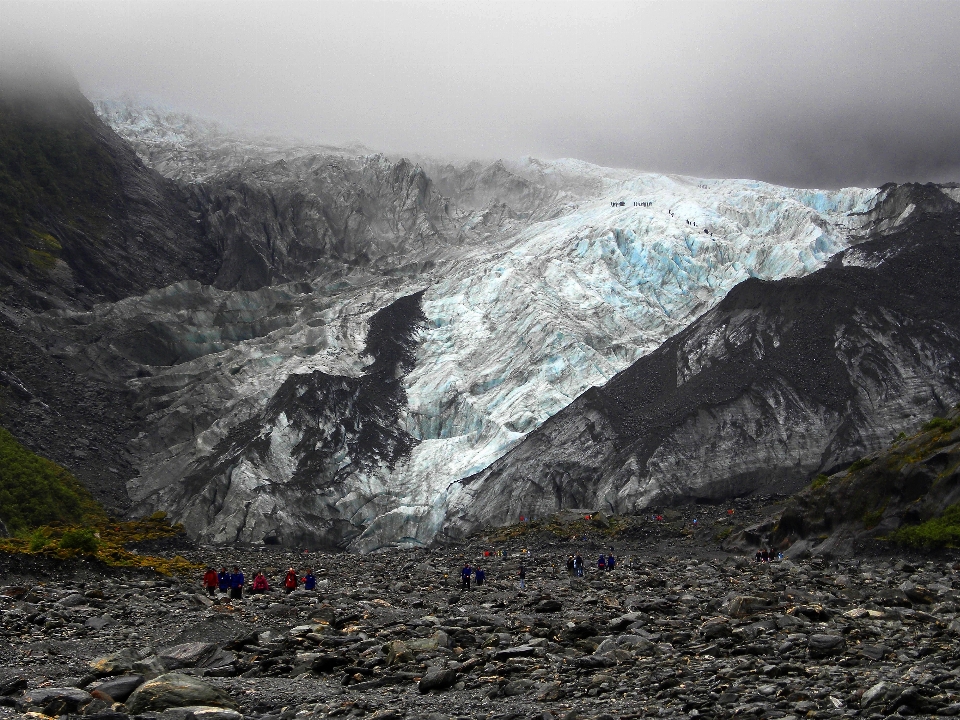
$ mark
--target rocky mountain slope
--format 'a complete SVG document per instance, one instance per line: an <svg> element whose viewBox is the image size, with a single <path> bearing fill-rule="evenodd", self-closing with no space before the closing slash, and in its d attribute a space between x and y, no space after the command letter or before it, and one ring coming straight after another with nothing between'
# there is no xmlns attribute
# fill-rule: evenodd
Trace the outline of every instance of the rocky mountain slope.
<svg viewBox="0 0 960 720"><path fill-rule="evenodd" d="M957 545L960 540L960 525L955 520L960 498L960 405L944 415L925 423L920 432L910 437L901 432L890 446L861 458L844 471L829 476L819 475L811 485L792 499L775 525L766 529L771 543L789 548L792 556L807 552L824 556L853 554L863 544L881 538L928 549L938 549L946 545Z"/></svg>
<svg viewBox="0 0 960 720"><path fill-rule="evenodd" d="M497 462L461 483L452 495L447 525L452 534L486 523L504 523L520 515L542 515L563 507L591 507L620 513L654 503L735 496L758 490L792 493L818 472L830 473L888 444L899 431L915 427L960 400L960 208L952 197L956 190L929 186L888 187L868 218L872 238L833 257L825 268L803 278L772 281L752 279L737 286L712 310L601 387L590 389Z"/></svg>
<svg viewBox="0 0 960 720"><path fill-rule="evenodd" d="M469 515L476 482L460 483L485 470L571 402L652 352L743 282L808 275L849 246L912 221L922 211L902 189L793 190L750 181L706 180L600 168L572 160L452 164L242 137L185 116L124 104L97 103L97 109L138 154L139 159L74 96L68 115L92 129L96 148L122 147L126 172L166 201L152 204L166 232L128 236L115 273L128 278L92 307L98 289L65 297L46 313L6 304L6 323L17 348L5 396L14 417L38 416L13 431L93 485L97 468L88 449L63 444L50 428L70 415L107 449L111 482L125 481L138 513L172 509L194 536L223 542L264 540L372 548L398 541L428 543L439 531L534 512L536 506L493 492L486 517ZM382 364L378 341L394 332L404 360ZM60 286L54 267L17 274L50 289ZM363 387L387 388L376 402L366 402ZM927 414L923 398L903 401L917 415ZM795 480L819 465L804 455ZM105 400L94 418L84 418L86 406ZM177 245L169 253L153 245L160 237ZM570 497L601 501L591 489ZM45 374L30 378L33 356ZM747 487L734 478L726 488L735 493ZM850 252L844 262L870 263ZM118 202L137 194L123 189Z"/></svg>
<svg viewBox="0 0 960 720"><path fill-rule="evenodd" d="M427 543L440 528L454 483L483 469L591 386L604 382L678 331L747 277L775 278L810 273L857 239L877 196L876 190L806 191L742 181L705 181L600 168L573 160L454 165L424 159L417 163L348 151L299 147L278 158L275 147L221 136L202 153L204 127L148 110L101 105L101 111L148 161L173 177L199 180L188 188L208 237L227 254L212 287L183 283L91 311L36 318L58 358L93 375L122 377L140 400L138 409L150 429L130 446L144 473L128 487L140 513L173 506L194 535L220 541L260 541L266 535L287 542L338 544L366 550L399 540ZM370 374L369 333L377 314L414 295L424 316L396 409L326 402L311 375L361 379ZM394 425L411 438L401 454L357 464L353 451L330 455L309 426L326 438L352 438L359 427Z"/></svg>
<svg viewBox="0 0 960 720"><path fill-rule="evenodd" d="M55 75L40 83L5 69L0 74L0 280L4 305L44 309L111 301L186 278L209 282L214 278L218 262L216 249L207 243L189 209L184 189L141 164L133 150L100 120L71 77Z"/></svg>

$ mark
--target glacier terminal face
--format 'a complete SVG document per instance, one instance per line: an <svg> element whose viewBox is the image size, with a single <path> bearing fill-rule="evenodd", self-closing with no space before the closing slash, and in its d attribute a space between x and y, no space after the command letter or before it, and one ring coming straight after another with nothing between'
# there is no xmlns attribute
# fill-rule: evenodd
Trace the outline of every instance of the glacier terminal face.
<svg viewBox="0 0 960 720"><path fill-rule="evenodd" d="M180 115L101 101L97 109L148 165L189 186L197 219L224 251L224 262L214 287L181 283L82 313L52 314L43 320L60 338L60 351L90 371L124 377L150 429L131 447L142 473L128 488L140 512L164 508L194 536L213 542L259 542L270 536L283 542L369 550L391 543L430 543L462 499L463 479L480 473L592 387L605 383L715 306L738 282L806 276L861 238L879 198L876 189L800 190L751 181L702 179L602 168L574 160L449 164L427 159L417 162L348 150L243 140ZM709 336L689 355L688 374L711 362Z"/></svg>

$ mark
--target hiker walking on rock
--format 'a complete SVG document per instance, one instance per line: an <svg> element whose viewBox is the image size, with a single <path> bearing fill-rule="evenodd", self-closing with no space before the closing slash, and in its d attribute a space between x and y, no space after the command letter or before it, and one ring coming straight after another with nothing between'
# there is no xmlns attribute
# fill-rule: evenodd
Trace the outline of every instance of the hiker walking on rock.
<svg viewBox="0 0 960 720"><path fill-rule="evenodd" d="M472 572L472 568L467 562L461 570L461 579L462 589L470 589L470 581Z"/></svg>
<svg viewBox="0 0 960 720"><path fill-rule="evenodd" d="M524 565L521 564L518 569L519 585L520 589L525 589L525 581L526 573Z"/></svg>
<svg viewBox="0 0 960 720"><path fill-rule="evenodd" d="M286 593L289 594L298 588L298 579L297 572L291 567L287 572L284 581L284 588Z"/></svg>
<svg viewBox="0 0 960 720"><path fill-rule="evenodd" d="M306 572L302 580L303 584L303 588L308 591L313 591L316 587L316 579L313 573L312 568L307 568Z"/></svg>
<svg viewBox="0 0 960 720"><path fill-rule="evenodd" d="M217 572L212 567L208 567L203 577L202 583L209 596L215 596L218 587L219 581Z"/></svg>
<svg viewBox="0 0 960 720"><path fill-rule="evenodd" d="M238 600L242 598L242 596L245 580L244 575L237 565L233 567L233 572L230 576L230 598L233 600Z"/></svg>
<svg viewBox="0 0 960 720"><path fill-rule="evenodd" d="M578 577L584 577L584 566L583 559L580 553L578 551L574 558L575 575Z"/></svg>
<svg viewBox="0 0 960 720"><path fill-rule="evenodd" d="M228 572L226 567L222 567L218 575L218 590L223 593L228 593L230 588L230 582L231 574Z"/></svg>
<svg viewBox="0 0 960 720"><path fill-rule="evenodd" d="M475 583L477 587L484 585L485 579L485 571L478 567L474 571L475 579Z"/></svg>

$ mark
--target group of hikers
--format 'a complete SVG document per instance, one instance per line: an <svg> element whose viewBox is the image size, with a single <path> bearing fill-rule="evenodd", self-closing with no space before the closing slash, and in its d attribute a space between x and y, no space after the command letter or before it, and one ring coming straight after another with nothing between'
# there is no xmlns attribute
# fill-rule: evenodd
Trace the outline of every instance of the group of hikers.
<svg viewBox="0 0 960 720"><path fill-rule="evenodd" d="M584 577L584 563L581 555L578 551L575 555L569 555L567 559L566 566L568 573L576 577ZM608 554L600 554L597 561L597 568L598 572L611 571L616 567L616 558L611 547Z"/></svg>
<svg viewBox="0 0 960 720"><path fill-rule="evenodd" d="M226 567L221 567L219 572L212 567L208 567L204 574L202 582L203 586L211 597L219 592L229 595L230 599L241 599L245 588L245 576L238 566L234 566L232 572L228 571ZM295 568L290 568L286 573L282 581L283 590L288 594L302 586L303 590L312 591L316 589L316 579L311 568L307 568L301 578ZM256 573L247 594L262 594L270 591L270 584L263 570Z"/></svg>
<svg viewBox="0 0 960 720"><path fill-rule="evenodd" d="M765 548L761 548L756 551L755 556L755 561L759 563L766 562L771 562L783 559L783 552L776 553Z"/></svg>
<svg viewBox="0 0 960 720"><path fill-rule="evenodd" d="M462 589L470 589L472 579L475 586L483 586L486 581L486 572L478 566L472 567L469 562L465 562L460 573ZM584 563L581 553L568 555L566 566L568 573L575 577L584 577ZM597 572L613 571L616 566L617 560L611 547L608 553L599 555L597 562ZM520 564L517 570L518 587L525 590L526 570L524 565Z"/></svg>
<svg viewBox="0 0 960 720"><path fill-rule="evenodd" d="M471 575L473 578L476 586L482 586L485 582L486 574L484 570L478 566L474 568L469 563L465 563L461 571L461 587L464 589L469 589L471 584Z"/></svg>

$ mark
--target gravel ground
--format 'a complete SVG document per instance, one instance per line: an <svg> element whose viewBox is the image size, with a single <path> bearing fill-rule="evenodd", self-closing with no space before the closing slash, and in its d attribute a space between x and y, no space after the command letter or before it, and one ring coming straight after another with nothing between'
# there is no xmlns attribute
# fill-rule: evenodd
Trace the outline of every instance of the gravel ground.
<svg viewBox="0 0 960 720"><path fill-rule="evenodd" d="M614 542L598 531L568 539L540 532L497 543L479 537L459 547L386 551L364 556L255 548L181 548L179 553L204 564L243 566L249 582L255 569L265 570L275 588L287 566L316 569L317 590L249 596L240 601L202 595L198 577L174 579L104 569L95 565L6 560L0 594L0 703L0 717L19 717L30 711L89 717L237 718L350 717L508 718L751 717L868 717L960 714L960 626L955 599L959 557L907 558L880 555L844 560L800 559L756 564L752 550L722 552L714 537L727 516L724 508L689 508L660 522L643 518ZM143 706L136 694L121 704L97 691L98 683L133 674L159 684L171 670L223 691L230 710L189 711ZM486 570L487 585L461 590L459 570L466 560ZM738 523L756 522L776 506L761 501L737 508ZM619 562L613 572L596 571L597 555L613 542ZM566 557L580 549L588 569L582 580L566 573ZM520 563L528 570L523 591L515 576ZM690 532L692 511L698 514L698 529ZM42 688L68 688L42 694Z"/></svg>

